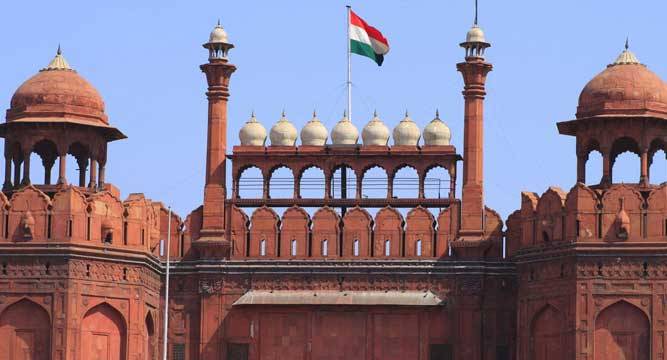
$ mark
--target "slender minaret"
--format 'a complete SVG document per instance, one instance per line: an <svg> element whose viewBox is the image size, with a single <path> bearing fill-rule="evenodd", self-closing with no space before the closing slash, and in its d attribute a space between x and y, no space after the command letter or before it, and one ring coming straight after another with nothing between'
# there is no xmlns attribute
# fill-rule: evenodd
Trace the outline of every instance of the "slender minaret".
<svg viewBox="0 0 667 360"><path fill-rule="evenodd" d="M464 118L463 184L462 193L461 224L460 234L461 238L470 240L481 239L484 229L484 202L483 179L483 114L486 76L492 69L492 65L484 60L485 49L491 46L486 41L482 30L477 24L477 4L475 4L475 15L474 24L467 34L466 41L459 45L465 49L465 61L457 64L457 68L462 74L464 82L463 96L465 101Z"/></svg>
<svg viewBox="0 0 667 360"><path fill-rule="evenodd" d="M228 61L227 56L230 49L234 47L228 40L226 33L219 21L211 33L209 40L203 47L209 50L209 62L200 66L206 76L208 87L206 94L208 101L208 125L206 155L206 168L203 213L203 222L200 240L205 241L224 241L225 229L226 170L227 105L229 94L228 87L230 78L236 67Z"/></svg>

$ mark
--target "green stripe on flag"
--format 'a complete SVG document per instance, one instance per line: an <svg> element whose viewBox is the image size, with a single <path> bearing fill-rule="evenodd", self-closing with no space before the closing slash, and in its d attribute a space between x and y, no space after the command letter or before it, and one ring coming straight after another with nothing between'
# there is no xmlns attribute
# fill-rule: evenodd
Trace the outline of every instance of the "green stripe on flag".
<svg viewBox="0 0 667 360"><path fill-rule="evenodd" d="M375 61L380 67L383 62L384 57L380 54L376 54L371 46L367 44L354 40L350 40L350 48L351 52L360 55L368 57Z"/></svg>

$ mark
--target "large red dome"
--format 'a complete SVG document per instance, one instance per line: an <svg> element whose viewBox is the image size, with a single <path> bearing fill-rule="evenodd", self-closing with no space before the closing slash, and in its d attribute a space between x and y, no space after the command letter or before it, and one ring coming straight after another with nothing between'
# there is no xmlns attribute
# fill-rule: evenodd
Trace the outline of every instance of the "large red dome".
<svg viewBox="0 0 667 360"><path fill-rule="evenodd" d="M632 53L626 50L619 57L616 61L588 82L580 94L576 117L580 119L595 116L633 116L640 115L667 118L667 86L660 77L638 62Z"/></svg>
<svg viewBox="0 0 667 360"><path fill-rule="evenodd" d="M104 112L104 103L98 91L85 79L69 67L59 53L50 65L26 81L17 89L12 98L10 108L7 113L7 121L29 118L39 118L54 117L71 118L84 121L108 123L107 117Z"/></svg>

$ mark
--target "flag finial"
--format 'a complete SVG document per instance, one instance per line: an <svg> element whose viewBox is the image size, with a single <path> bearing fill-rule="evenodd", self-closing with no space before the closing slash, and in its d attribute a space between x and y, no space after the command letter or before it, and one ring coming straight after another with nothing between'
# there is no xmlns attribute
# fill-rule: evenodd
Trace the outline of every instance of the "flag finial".
<svg viewBox="0 0 667 360"><path fill-rule="evenodd" d="M628 50L629 48L629 36L626 36L625 46L625 50Z"/></svg>
<svg viewBox="0 0 667 360"><path fill-rule="evenodd" d="M475 4L474 21L474 25L478 25L478 0L475 0Z"/></svg>
<svg viewBox="0 0 667 360"><path fill-rule="evenodd" d="M439 110L437 107L435 113L435 118L437 119L441 119L439 117Z"/></svg>

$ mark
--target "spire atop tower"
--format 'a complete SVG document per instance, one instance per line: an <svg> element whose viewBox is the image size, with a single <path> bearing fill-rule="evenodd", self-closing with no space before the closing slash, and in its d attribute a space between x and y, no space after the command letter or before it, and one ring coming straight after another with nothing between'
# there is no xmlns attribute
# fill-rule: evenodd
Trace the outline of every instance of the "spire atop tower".
<svg viewBox="0 0 667 360"><path fill-rule="evenodd" d="M202 46L209 50L209 59L226 59L230 49L234 48L234 45L229 42L228 36L226 32L222 26L219 19L218 20L217 24L211 32L209 37L209 41Z"/></svg>
<svg viewBox="0 0 667 360"><path fill-rule="evenodd" d="M478 24L478 0L475 0L474 17L474 26L477 26Z"/></svg>
<svg viewBox="0 0 667 360"><path fill-rule="evenodd" d="M629 48L629 36L626 36L625 46L625 50L628 50Z"/></svg>
<svg viewBox="0 0 667 360"><path fill-rule="evenodd" d="M466 58L471 57L479 58L483 58L484 53L485 49L491 46L486 40L484 34L483 30L479 27L478 22L478 0L475 0L474 9L474 22L472 27L467 33L465 41L459 44L466 50Z"/></svg>
<svg viewBox="0 0 667 360"><path fill-rule="evenodd" d="M71 71L72 69L64 57L63 58L61 47L59 43L58 45L56 55L47 66L48 67L43 68L42 71L61 70L69 70Z"/></svg>

